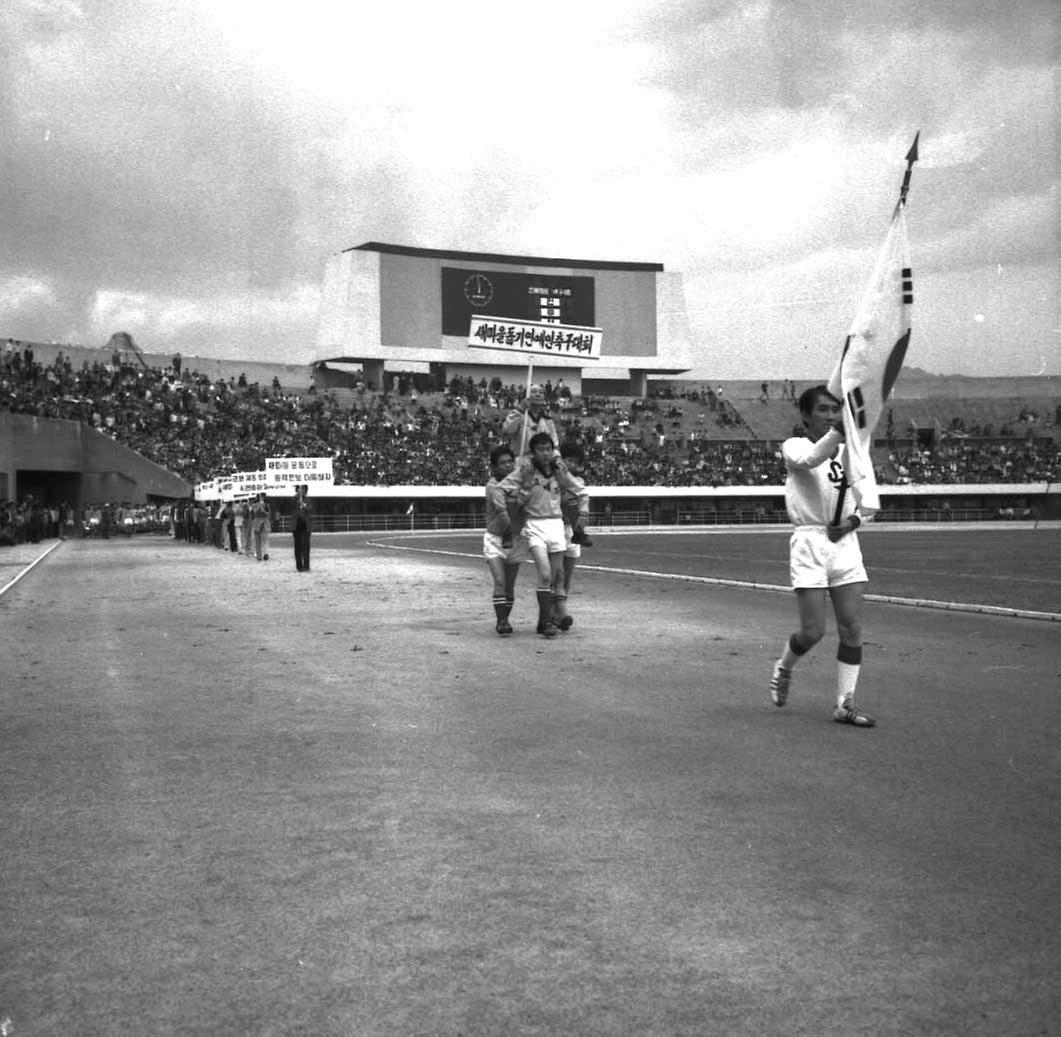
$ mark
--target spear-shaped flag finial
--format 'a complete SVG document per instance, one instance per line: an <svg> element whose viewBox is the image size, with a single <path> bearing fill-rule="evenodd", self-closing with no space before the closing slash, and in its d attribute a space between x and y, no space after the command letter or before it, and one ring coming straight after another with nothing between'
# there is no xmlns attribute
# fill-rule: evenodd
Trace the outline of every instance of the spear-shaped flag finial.
<svg viewBox="0 0 1061 1037"><path fill-rule="evenodd" d="M901 187L898 205L902 206L906 204L907 197L913 164L919 160L918 150L919 130L915 135L912 145L905 157L907 164Z"/></svg>

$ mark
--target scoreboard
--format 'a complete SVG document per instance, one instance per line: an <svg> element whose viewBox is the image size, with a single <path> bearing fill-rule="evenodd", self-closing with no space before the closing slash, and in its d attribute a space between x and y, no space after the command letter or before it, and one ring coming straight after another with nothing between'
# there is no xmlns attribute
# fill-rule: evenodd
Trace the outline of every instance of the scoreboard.
<svg viewBox="0 0 1061 1037"><path fill-rule="evenodd" d="M593 276L559 275L501 271L494 269L480 270L442 266L441 271L441 330L443 335L468 338L472 314L528 321L589 327L595 324L595 284Z"/></svg>
<svg viewBox="0 0 1061 1037"><path fill-rule="evenodd" d="M646 375L687 370L692 350L681 275L665 272L662 264L435 249L369 241L329 257L322 286L316 362L360 364L368 379L379 383L386 367L428 364L449 371L521 366L528 339L547 345L559 368L573 369L589 358L598 371L629 371L643 394ZM578 341L575 355L574 329L592 338ZM561 330L564 334L564 351L555 352ZM522 334L520 349L511 349ZM484 354L489 341L494 354ZM497 344L503 330L504 346Z"/></svg>

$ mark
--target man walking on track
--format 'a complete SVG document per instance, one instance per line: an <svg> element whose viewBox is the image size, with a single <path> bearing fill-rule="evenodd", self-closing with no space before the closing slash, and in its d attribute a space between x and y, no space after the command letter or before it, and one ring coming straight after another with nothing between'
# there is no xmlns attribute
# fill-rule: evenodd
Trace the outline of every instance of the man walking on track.
<svg viewBox="0 0 1061 1037"><path fill-rule="evenodd" d="M791 635L780 658L775 662L770 683L772 702L783 707L788 699L793 669L800 658L823 638L826 618L826 596L831 597L839 638L837 657L837 697L833 717L836 722L859 727L874 727L874 719L855 708L854 697L862 660L862 609L867 577L856 532L862 520L846 493L847 486L841 456L844 439L841 404L822 384L807 389L799 398L799 409L807 434L786 439L781 448L786 467L786 508L795 528L790 539L790 573L798 607L799 630Z"/></svg>
<svg viewBox="0 0 1061 1037"><path fill-rule="evenodd" d="M495 629L499 635L506 636L514 632L509 619L514 603L514 589L520 566L527 557L527 543L514 526L505 495L499 483L516 468L513 449L504 443L493 448L490 453L490 466L491 476L486 485L485 492L486 527L483 544L484 557L492 578L492 600L496 621Z"/></svg>
<svg viewBox="0 0 1061 1037"><path fill-rule="evenodd" d="M561 499L561 487L584 493L584 487L570 475L564 463L557 457L554 444L548 432L539 432L529 439L530 455L519 461L517 467L500 481L506 500L522 507L524 518L523 532L538 575L537 595L539 607L538 633L552 639L560 632L556 620L564 615L563 562L566 545Z"/></svg>
<svg viewBox="0 0 1061 1037"><path fill-rule="evenodd" d="M310 522L312 514L312 506L308 499L308 485L304 484L296 487L293 536L296 571L310 571Z"/></svg>
<svg viewBox="0 0 1061 1037"><path fill-rule="evenodd" d="M260 492L251 508L251 526L256 560L269 560L269 539L271 520L271 513L265 492Z"/></svg>

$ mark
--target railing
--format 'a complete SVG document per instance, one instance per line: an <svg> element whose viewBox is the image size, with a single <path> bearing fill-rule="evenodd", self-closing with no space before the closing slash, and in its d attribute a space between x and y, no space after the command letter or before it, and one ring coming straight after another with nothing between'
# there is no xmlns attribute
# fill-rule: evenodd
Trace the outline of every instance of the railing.
<svg viewBox="0 0 1061 1037"><path fill-rule="evenodd" d="M753 509L711 509L683 508L678 512L643 509L615 510L610 513L591 512L588 527L599 530L637 527L788 525L786 512L775 508ZM404 532L475 531L483 528L481 519L463 512L432 515L315 515L312 520L313 532ZM1026 518L1032 515L1000 516L996 508L952 508L949 512L935 508L918 509L888 509L878 514L873 521L886 523L901 522L929 523L952 522L978 522L995 520L1001 517ZM290 532L292 525L290 516L280 516L273 519L273 532Z"/></svg>

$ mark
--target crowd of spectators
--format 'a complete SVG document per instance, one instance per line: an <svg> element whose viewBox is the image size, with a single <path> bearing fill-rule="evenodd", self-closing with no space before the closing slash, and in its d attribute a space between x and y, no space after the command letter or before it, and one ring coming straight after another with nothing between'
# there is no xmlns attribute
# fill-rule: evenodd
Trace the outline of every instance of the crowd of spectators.
<svg viewBox="0 0 1061 1037"><path fill-rule="evenodd" d="M521 398L524 388L494 379L455 378L447 385L424 388L423 377L394 372L380 389L360 383L355 389L291 392L275 380L267 387L244 378L214 379L184 367L178 355L169 367L149 367L140 356L116 350L109 363L85 361L77 370L61 352L50 365L34 359L32 348L8 341L0 354L0 410L81 421L193 483L238 471L260 471L266 457L298 456L332 457L336 483L356 485L477 485L483 482L488 451L501 440L504 416ZM586 451L586 481L594 485L724 486L777 485L785 480L778 442L752 439L746 422L721 385L675 389L669 384L645 399L574 395L562 380L543 385L562 435L581 439ZM1018 482L1054 479L1057 460L1056 441L1015 437L1002 443L954 426L933 449L895 449L878 470L882 482ZM797 387L787 380L775 398L792 401ZM763 382L759 403L770 401L770 386ZM685 407L696 408L687 420Z"/></svg>
<svg viewBox="0 0 1061 1037"><path fill-rule="evenodd" d="M1030 439L984 443L944 436L933 448L894 449L889 452L888 463L877 472L880 482L900 484L955 484L1053 482L1056 478L1058 451L1055 441Z"/></svg>

